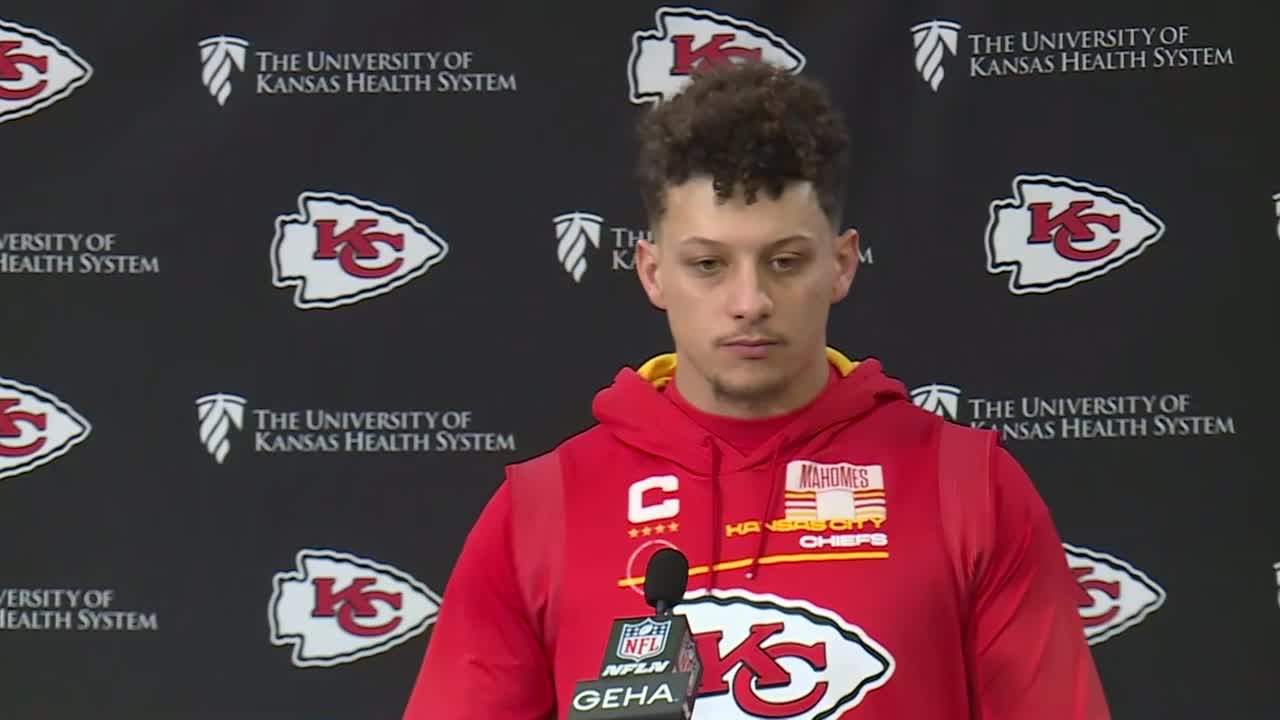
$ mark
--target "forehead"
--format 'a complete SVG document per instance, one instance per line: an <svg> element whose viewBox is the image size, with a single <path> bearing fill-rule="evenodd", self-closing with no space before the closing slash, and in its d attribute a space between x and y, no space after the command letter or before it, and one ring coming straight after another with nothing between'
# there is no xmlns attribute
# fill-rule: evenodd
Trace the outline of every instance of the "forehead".
<svg viewBox="0 0 1280 720"><path fill-rule="evenodd" d="M784 186L784 192L776 199L762 189L757 192L754 203L748 204L741 189L724 201L717 198L711 178L697 177L678 185L668 185L665 194L665 211L656 229L663 240L669 239L676 242L692 237L700 237L724 243L744 244L767 243L793 235L819 236L824 231L826 220L812 184L807 182L794 182Z"/></svg>

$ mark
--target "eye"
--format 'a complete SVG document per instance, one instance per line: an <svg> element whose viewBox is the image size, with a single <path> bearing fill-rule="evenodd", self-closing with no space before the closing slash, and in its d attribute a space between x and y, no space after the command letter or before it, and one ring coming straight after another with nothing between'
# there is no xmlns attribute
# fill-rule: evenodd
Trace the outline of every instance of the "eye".
<svg viewBox="0 0 1280 720"><path fill-rule="evenodd" d="M694 260L691 264L699 273L708 274L719 268L719 260L712 258L702 258Z"/></svg>
<svg viewBox="0 0 1280 720"><path fill-rule="evenodd" d="M776 271L783 272L794 270L800 263L801 257L793 255L774 257L771 261L772 266Z"/></svg>

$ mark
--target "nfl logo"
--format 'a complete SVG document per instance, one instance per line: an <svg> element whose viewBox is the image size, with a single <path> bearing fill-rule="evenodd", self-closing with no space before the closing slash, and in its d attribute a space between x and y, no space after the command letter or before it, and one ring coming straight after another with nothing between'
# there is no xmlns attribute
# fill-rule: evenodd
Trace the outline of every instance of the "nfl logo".
<svg viewBox="0 0 1280 720"><path fill-rule="evenodd" d="M638 662L661 654L665 648L672 620L658 622L647 618L641 622L625 624L622 629L616 655L621 659Z"/></svg>

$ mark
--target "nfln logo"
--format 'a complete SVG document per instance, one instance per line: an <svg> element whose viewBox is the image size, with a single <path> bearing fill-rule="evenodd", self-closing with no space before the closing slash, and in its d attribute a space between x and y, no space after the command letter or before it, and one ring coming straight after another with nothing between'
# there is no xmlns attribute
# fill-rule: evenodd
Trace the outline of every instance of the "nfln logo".
<svg viewBox="0 0 1280 720"><path fill-rule="evenodd" d="M296 556L297 571L276 573L273 580L274 589L269 606L272 645L293 646L292 663L298 667L329 667L354 661L384 652L424 632L437 618L441 599L435 592L403 571L382 563L331 550L301 550Z"/></svg>

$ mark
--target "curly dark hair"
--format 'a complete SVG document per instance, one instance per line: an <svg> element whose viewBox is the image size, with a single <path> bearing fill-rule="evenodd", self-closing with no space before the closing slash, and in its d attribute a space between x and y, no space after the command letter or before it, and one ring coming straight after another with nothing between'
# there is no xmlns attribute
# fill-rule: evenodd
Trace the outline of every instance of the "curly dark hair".
<svg viewBox="0 0 1280 720"><path fill-rule="evenodd" d="M637 173L644 205L652 225L663 215L666 185L682 183L695 175L711 176L717 196L723 203L740 187L747 203L753 203L761 189L776 199L789 181L809 181L814 185L822 208L837 231L843 214L849 140L843 116L832 103L824 87L812 79L792 73L760 60L701 67L681 92L644 113L637 127L639 145Z"/></svg>

